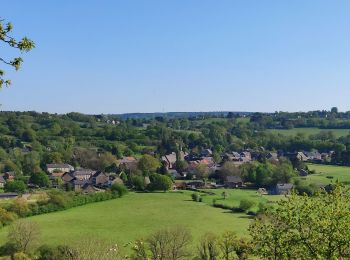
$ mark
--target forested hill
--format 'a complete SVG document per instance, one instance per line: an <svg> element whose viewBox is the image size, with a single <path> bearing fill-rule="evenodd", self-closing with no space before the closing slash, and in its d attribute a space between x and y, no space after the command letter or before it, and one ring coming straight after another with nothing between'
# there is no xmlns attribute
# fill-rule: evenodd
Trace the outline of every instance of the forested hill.
<svg viewBox="0 0 350 260"><path fill-rule="evenodd" d="M285 113L243 115L232 113L222 116L210 116L170 118L161 116L150 119L145 118L139 119L133 118L124 120L118 116L98 115L86 115L78 113L71 113L60 115L56 114L29 112L0 112L0 171L21 171L27 174L45 169L45 164L63 162L78 166L103 170L117 159L127 156L139 157L146 153L156 157L181 150L195 155L204 149L211 149L217 162L227 152L249 150L262 152L277 151L289 152L317 150L321 152L335 151L331 163L342 164L350 164L350 137L347 129L341 129L342 134L337 135L334 129L319 129L335 126L345 126L349 124L348 114L335 111L329 111L325 113L321 111L320 114L314 113L301 113L297 114ZM308 134L303 133L303 128L293 128L296 126L308 127Z"/></svg>
<svg viewBox="0 0 350 260"><path fill-rule="evenodd" d="M247 116L253 113L249 112L234 112L222 111L219 111L215 112L169 112L147 113L134 113L116 114L111 116L116 116L122 119L153 119L158 117L169 118L167 119L180 118L187 118L210 117L227 117L228 114L231 113L242 116Z"/></svg>

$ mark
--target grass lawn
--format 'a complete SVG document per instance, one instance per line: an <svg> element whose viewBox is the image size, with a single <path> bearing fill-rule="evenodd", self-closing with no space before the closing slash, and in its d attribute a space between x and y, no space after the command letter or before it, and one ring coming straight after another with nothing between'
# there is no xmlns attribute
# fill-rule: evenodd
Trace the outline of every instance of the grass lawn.
<svg viewBox="0 0 350 260"><path fill-rule="evenodd" d="M242 199L248 199L255 202L255 206L251 209L254 211L258 210L258 205L260 202L265 203L273 203L283 198L283 195L261 195L255 190L228 189L213 189L209 190L206 190L215 193L215 195L207 195L205 194L201 195L203 202L207 203L207 204L211 205L214 199L218 203L232 207L238 207ZM221 196L224 191L227 195L226 200Z"/></svg>
<svg viewBox="0 0 350 260"><path fill-rule="evenodd" d="M266 131L273 133L285 135L289 136L293 136L297 134L298 133L302 133L306 135L307 136L313 135L322 132L332 131L337 138L348 135L350 133L350 129L329 129L309 128L294 128L292 129L269 129Z"/></svg>
<svg viewBox="0 0 350 260"><path fill-rule="evenodd" d="M124 244L139 238L145 237L149 233L166 226L184 225L190 229L194 238L197 242L199 237L206 232L220 233L227 230L231 230L242 236L248 235L247 229L251 220L244 214L234 214L225 210L212 207L205 202L201 203L191 201L191 192L177 193L168 192L170 193L131 193L122 198L103 202L94 203L64 211L36 216L27 218L39 224L41 231L41 243L51 244L52 245L73 243L82 239L93 237L92 238L115 242L120 244ZM0 230L0 241L4 243L7 233L7 227Z"/></svg>
<svg viewBox="0 0 350 260"><path fill-rule="evenodd" d="M312 164L308 164L309 169L311 170L315 170L317 174L313 174L306 176L308 177L297 177L308 182L309 183L315 183L316 185L321 184L326 184L335 183L337 179L340 182L344 183L345 185L350 186L350 167L342 166L324 165Z"/></svg>

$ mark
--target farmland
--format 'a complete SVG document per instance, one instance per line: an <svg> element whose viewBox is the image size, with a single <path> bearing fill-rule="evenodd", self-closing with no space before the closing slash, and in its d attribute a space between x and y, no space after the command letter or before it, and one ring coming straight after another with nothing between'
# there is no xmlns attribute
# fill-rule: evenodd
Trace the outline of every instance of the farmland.
<svg viewBox="0 0 350 260"><path fill-rule="evenodd" d="M130 193L125 198L91 204L59 212L41 215L28 218L32 221L38 223L41 231L41 243L45 243L53 245L65 243L73 243L82 239L91 238L116 242L122 244L134 241L135 239L144 237L154 231L167 226L183 225L190 229L195 240L208 231L219 233L228 230L234 231L241 236L246 236L248 227L250 220L245 214L234 214L229 211L212 207L204 203L196 203L191 200L190 196L191 192L177 193ZM0 239L4 243L8 228L3 228L0 233Z"/></svg>

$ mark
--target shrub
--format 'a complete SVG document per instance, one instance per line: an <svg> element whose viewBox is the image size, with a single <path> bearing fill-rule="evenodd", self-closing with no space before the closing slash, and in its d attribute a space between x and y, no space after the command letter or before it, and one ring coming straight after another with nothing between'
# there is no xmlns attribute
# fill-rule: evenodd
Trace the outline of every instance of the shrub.
<svg viewBox="0 0 350 260"><path fill-rule="evenodd" d="M146 187L151 191L164 191L164 192L170 189L172 184L172 179L167 176L158 174L154 174L150 176L151 183Z"/></svg>
<svg viewBox="0 0 350 260"><path fill-rule="evenodd" d="M255 204L255 202L251 200L247 199L242 199L240 202L239 209L245 212L252 208Z"/></svg>
<svg viewBox="0 0 350 260"><path fill-rule="evenodd" d="M198 201L200 196L196 193L193 193L191 196L193 201Z"/></svg>
<svg viewBox="0 0 350 260"><path fill-rule="evenodd" d="M142 191L145 189L145 181L143 176L141 176L135 175L137 176L133 176L131 179L132 186L133 186L135 190Z"/></svg>
<svg viewBox="0 0 350 260"><path fill-rule="evenodd" d="M21 180L15 180L13 181L7 182L4 187L6 192L15 192L24 193L26 189L26 184Z"/></svg>
<svg viewBox="0 0 350 260"><path fill-rule="evenodd" d="M116 194L118 194L119 197L123 197L124 195L128 193L128 191L126 187L122 184L114 183L111 187L111 191Z"/></svg>
<svg viewBox="0 0 350 260"><path fill-rule="evenodd" d="M6 226L4 225L8 225L12 222L17 218L17 215L13 212L7 211L6 209L0 208L0 219L1 225Z"/></svg>
<svg viewBox="0 0 350 260"><path fill-rule="evenodd" d="M63 246L51 247L46 245L42 245L38 250L38 255L39 253L38 259L41 260L49 260L68 259L75 259L76 256L77 258L77 254L75 250L67 246Z"/></svg>
<svg viewBox="0 0 350 260"><path fill-rule="evenodd" d="M26 217L26 216L30 215L30 209L27 201L26 200L26 199L21 198L17 198L13 203L10 208L10 211L15 212L18 216L22 217Z"/></svg>

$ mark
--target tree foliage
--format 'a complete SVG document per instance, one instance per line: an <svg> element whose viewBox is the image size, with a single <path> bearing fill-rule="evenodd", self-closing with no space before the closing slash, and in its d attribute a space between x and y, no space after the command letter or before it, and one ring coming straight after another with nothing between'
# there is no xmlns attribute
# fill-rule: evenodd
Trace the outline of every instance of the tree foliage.
<svg viewBox="0 0 350 260"><path fill-rule="evenodd" d="M257 255L269 259L344 259L350 257L350 234L348 231L350 228L350 195L349 190L342 187L338 184L332 191L328 193L324 191L317 194L313 197L301 196L294 194L279 202L277 208L273 209L267 209L265 215L259 217L250 227L250 233L253 239Z"/></svg>
<svg viewBox="0 0 350 260"><path fill-rule="evenodd" d="M11 36L11 33L13 29L13 25L9 22L5 22L4 20L0 18L0 41L4 43L4 44L17 49L21 52L27 52L34 48L35 46L33 41L26 37L21 38L23 39L18 40ZM24 60L20 57L16 57L11 60L7 60L3 57L0 57L0 61L7 65L11 66L15 68L15 70L19 70L20 67L23 61ZM8 86L11 85L11 80L3 78L5 73L4 70L0 70L0 88L4 85Z"/></svg>

